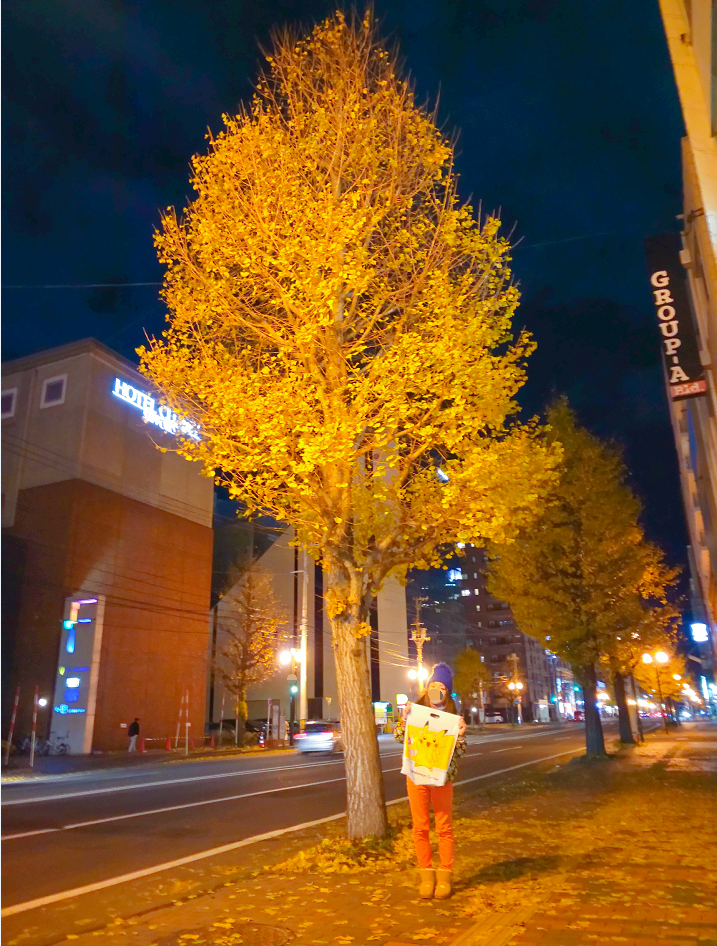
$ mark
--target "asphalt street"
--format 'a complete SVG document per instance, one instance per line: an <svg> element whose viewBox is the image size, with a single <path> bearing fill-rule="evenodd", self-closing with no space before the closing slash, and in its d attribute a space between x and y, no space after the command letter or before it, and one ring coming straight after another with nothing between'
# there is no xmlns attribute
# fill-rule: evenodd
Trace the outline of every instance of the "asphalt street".
<svg viewBox="0 0 717 946"><path fill-rule="evenodd" d="M339 814L345 810L344 766L342 756L302 756L296 753L198 761L109 771L4 784L2 796L3 909L70 891L82 892L82 888L132 872L155 868L180 858L199 857L209 849ZM584 749L584 735L581 723L470 736L468 751L460 764L458 782L477 782L544 760L562 761ZM401 748L392 738L381 737L380 744L387 801L405 797L405 778L400 775ZM612 734L614 726L607 722L605 734Z"/></svg>

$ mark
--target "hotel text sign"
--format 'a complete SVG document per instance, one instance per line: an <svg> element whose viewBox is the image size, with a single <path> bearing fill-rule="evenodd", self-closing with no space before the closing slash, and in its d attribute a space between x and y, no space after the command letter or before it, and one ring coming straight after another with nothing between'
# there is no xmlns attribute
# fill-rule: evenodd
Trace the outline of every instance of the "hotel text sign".
<svg viewBox="0 0 717 946"><path fill-rule="evenodd" d="M168 433L175 435L180 434L195 440L199 440L199 433L197 427L179 416L164 405L158 405L151 395L136 388L119 378L115 378L112 394L142 411L144 422L156 425Z"/></svg>
<svg viewBox="0 0 717 946"><path fill-rule="evenodd" d="M650 281L660 333L660 338L669 394L672 401L706 395L707 384L700 360L698 344L687 292L685 273L680 260L681 241L678 234L664 234L644 241Z"/></svg>

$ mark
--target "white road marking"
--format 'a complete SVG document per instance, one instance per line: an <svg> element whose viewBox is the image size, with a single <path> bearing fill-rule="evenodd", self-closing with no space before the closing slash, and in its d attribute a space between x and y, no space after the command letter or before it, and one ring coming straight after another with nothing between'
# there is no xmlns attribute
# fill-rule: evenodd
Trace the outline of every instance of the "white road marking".
<svg viewBox="0 0 717 946"><path fill-rule="evenodd" d="M100 890L178 867L266 840L338 820L345 816L345 811L335 815L262 834L215 848L210 849L140 870L120 875L88 885L63 891L43 897L5 907L0 912L0 917L10 916ZM578 748L522 763L503 769L455 782L456 786L507 773L534 764L570 755L583 750L583 745ZM387 802L388 805L395 805L407 800L407 795Z"/></svg>
<svg viewBox="0 0 717 946"><path fill-rule="evenodd" d="M19 805L53 801L139 789L169 786L194 782L256 774L268 774L282 771L322 766L343 764L343 758L318 762L243 770L166 779L67 792L51 795L40 795L32 797L0 799L1 806L12 805ZM499 742L507 740L520 742L524 739L560 735L562 731L542 731L520 735L492 736L476 744L483 745L487 742ZM381 759L398 758L403 753L387 752L381 754ZM117 778L127 776L117 774Z"/></svg>
<svg viewBox="0 0 717 946"><path fill-rule="evenodd" d="M182 804L112 816L64 825L58 827L48 828L16 833L2 836L1 841L10 841L43 834L54 833L118 821L159 814L185 809L255 797L275 793L345 781L345 775L338 778L303 784L285 786L252 792ZM391 772L400 771L400 768L385 769L384 772Z"/></svg>
<svg viewBox="0 0 717 946"><path fill-rule="evenodd" d="M129 785L114 786L50 795L36 796L29 798L12 798L2 801L2 805L14 805L61 800L107 793L128 791L138 789L171 786L171 785L256 774L266 774L277 772L330 765L343 764L343 759L336 759L323 762L303 763L295 765L271 767L262 769L243 770L223 773L213 773L204 775L137 783Z"/></svg>

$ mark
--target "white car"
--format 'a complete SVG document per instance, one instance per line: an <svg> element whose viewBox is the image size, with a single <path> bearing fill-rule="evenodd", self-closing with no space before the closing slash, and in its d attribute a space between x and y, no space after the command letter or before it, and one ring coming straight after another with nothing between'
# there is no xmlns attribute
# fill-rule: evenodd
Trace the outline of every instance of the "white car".
<svg viewBox="0 0 717 946"><path fill-rule="evenodd" d="M343 747L340 722L334 721L307 721L305 729L296 733L294 737L296 749L303 754L311 752L331 753L343 751Z"/></svg>
<svg viewBox="0 0 717 946"><path fill-rule="evenodd" d="M486 714L485 719L485 724L502 723L504 718L499 714Z"/></svg>

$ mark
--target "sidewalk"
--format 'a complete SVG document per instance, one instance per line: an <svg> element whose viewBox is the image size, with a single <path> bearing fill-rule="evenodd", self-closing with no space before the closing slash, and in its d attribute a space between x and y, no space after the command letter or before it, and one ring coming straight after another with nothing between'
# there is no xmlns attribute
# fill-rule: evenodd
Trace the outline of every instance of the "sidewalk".
<svg viewBox="0 0 717 946"><path fill-rule="evenodd" d="M439 946L526 946L717 946L717 726L684 726L678 733L650 735L646 744L602 763L579 760L534 770L518 779L490 780L456 789L456 893L450 901L419 901L416 894L409 817L405 802L389 809L396 834L392 851L366 848L359 852L342 839L339 822L272 839L212 859L4 919L4 942L9 946L45 946L70 940L74 946L129 943L144 946L396 946L429 943Z"/></svg>

